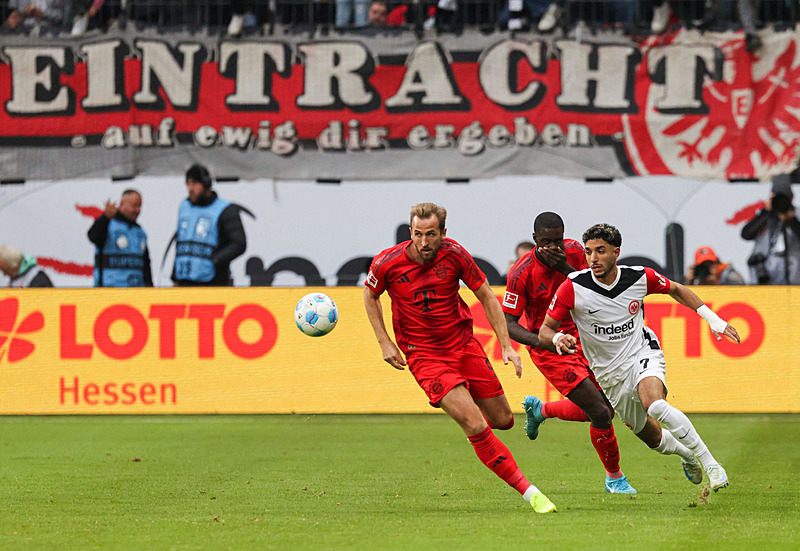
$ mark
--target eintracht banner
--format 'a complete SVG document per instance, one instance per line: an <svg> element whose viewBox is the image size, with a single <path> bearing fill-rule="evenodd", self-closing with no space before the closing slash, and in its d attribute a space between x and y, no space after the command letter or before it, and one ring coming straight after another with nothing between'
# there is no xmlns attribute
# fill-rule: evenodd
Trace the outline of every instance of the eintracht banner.
<svg viewBox="0 0 800 551"><path fill-rule="evenodd" d="M307 337L294 326L293 312L296 301L308 292L308 288L244 289L17 290L0 292L0 414L231 413L405 413L434 411L408 371L398 371L382 361L381 352L365 314L361 288L326 289L338 304L340 320L333 332L322 338ZM660 337L667 359L667 382L671 403L688 412L800 412L795 396L800 392L800 340L786 337L786 329L799 325L800 288L749 288L745 295L740 288L697 288L707 304L738 329L743 343L715 340L705 322L697 314L662 295L646 298L645 321ZM473 314L475 335L484 347L513 405L529 393L556 400L558 394L533 366L526 351L518 346L523 362L523 378L516 379L512 365L503 365L499 347L481 306L470 291L461 292ZM387 316L389 298L383 297ZM493 288L499 296L504 288Z"/></svg>
<svg viewBox="0 0 800 551"><path fill-rule="evenodd" d="M798 30L761 31L764 48L756 55L745 51L743 33L705 33L683 30L637 43L619 34L599 34L584 38L468 33L458 37L429 35L420 41L411 33L334 34L323 40L303 34L228 40L199 34L160 34L130 30L77 38L5 36L0 52L0 177L7 180L177 174L200 157L213 167L215 176L290 179L472 178L505 175L549 174L582 178L614 178L635 175L672 175L701 179L766 179L797 168L800 125Z"/></svg>

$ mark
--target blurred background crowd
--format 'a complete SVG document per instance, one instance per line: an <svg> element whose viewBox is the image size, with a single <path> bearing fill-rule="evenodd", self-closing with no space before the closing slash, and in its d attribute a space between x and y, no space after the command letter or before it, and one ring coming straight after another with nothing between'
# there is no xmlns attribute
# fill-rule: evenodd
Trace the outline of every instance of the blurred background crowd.
<svg viewBox="0 0 800 551"><path fill-rule="evenodd" d="M212 33L233 35L260 33L273 33L276 25L303 30L313 27L368 30L376 27L404 29L435 29L442 32L459 32L468 26L488 33L497 30L536 30L544 32L571 28L579 24L592 28L616 28L630 34L660 33L675 25L717 30L743 28L750 37L763 25L773 24L778 27L797 24L798 0L414 0L45 0L0 0L0 13L3 23L2 32L47 33L80 35L92 29L105 30L115 25L157 26L174 28L205 29ZM759 46L757 41L747 46L752 49Z"/></svg>

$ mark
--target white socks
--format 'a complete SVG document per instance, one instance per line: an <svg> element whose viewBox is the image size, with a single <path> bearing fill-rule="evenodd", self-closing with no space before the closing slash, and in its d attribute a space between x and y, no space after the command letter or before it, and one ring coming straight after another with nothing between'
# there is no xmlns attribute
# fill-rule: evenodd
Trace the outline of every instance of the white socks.
<svg viewBox="0 0 800 551"><path fill-rule="evenodd" d="M673 437L671 433L665 430L662 430L662 436L660 444L655 448L651 448L663 455L669 455L676 454L688 462L694 462L694 455L691 450L690 450Z"/></svg>
<svg viewBox="0 0 800 551"><path fill-rule="evenodd" d="M664 399L653 402L648 409L648 414L661 423L669 432L669 436L662 430L662 442L655 450L662 454L676 453L690 461L692 456L686 457L680 448L691 450L690 454L694 454L706 468L717 463L686 415L678 409L671 405ZM675 449L671 452L661 451L662 446L665 449Z"/></svg>
<svg viewBox="0 0 800 551"><path fill-rule="evenodd" d="M530 502L533 494L537 493L541 493L539 489L534 485L531 485L523 494L523 498L526 502Z"/></svg>

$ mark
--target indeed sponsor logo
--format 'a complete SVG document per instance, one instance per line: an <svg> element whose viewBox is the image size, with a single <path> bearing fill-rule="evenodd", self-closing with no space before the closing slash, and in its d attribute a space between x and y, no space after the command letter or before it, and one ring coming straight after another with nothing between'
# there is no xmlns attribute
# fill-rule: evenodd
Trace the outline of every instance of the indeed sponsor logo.
<svg viewBox="0 0 800 551"><path fill-rule="evenodd" d="M595 334L606 335L612 335L621 333L629 331L634 328L634 318L631 318L629 321L621 325L611 324L612 325L603 326L596 324L592 324L593 330Z"/></svg>

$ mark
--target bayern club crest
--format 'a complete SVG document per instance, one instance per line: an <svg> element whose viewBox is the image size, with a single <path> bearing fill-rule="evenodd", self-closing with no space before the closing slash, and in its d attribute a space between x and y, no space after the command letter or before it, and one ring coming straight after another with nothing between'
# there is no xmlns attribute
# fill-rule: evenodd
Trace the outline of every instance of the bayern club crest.
<svg viewBox="0 0 800 551"><path fill-rule="evenodd" d="M673 34L651 38L641 47L645 58L638 68L636 102L644 110L643 116L623 115L625 148L634 172L639 175L670 174L691 178L724 180L750 178L767 179L777 174L792 172L800 149L800 58L797 38L791 33L778 34L766 29L760 34L765 46L754 54L746 51L743 33L706 33L698 37L698 32L682 29ZM712 41L718 54L697 61L695 73L682 75L685 87L699 89L699 100L694 109L674 112L669 109L663 84L648 77L648 71L658 73L657 49L668 44L673 47L686 43L688 57L700 38Z"/></svg>

